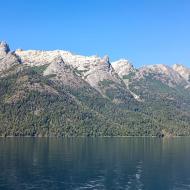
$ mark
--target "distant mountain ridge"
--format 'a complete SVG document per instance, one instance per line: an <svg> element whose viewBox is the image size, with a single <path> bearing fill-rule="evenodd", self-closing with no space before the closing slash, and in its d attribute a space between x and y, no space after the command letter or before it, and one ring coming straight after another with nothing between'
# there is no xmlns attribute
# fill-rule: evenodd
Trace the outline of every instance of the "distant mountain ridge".
<svg viewBox="0 0 190 190"><path fill-rule="evenodd" d="M60 50L48 51L28 50L26 51L19 49L13 52L10 51L8 44L4 42L0 42L0 71L1 91L0 96L1 104L5 106L15 105L19 104L27 112L29 100L28 99L33 93L36 94L34 98L33 110L23 122L16 120L19 110L15 108L14 114L7 113L6 115L2 109L0 113L0 121L8 123L10 131L8 133L5 125L0 123L4 127L0 132L3 135L29 135L44 136L103 135L155 135L163 133L174 135L188 135L190 131L190 69L176 64L171 67L162 64L150 65L136 69L128 60L122 59L111 63L108 56L101 58L97 56L86 56L76 55L66 51ZM71 116L66 108L71 108L67 101L71 98L74 104L78 107L82 115L82 110L87 110L84 112L96 118L92 119L88 118L90 123L93 121L94 128L89 130L89 123L84 123L85 119L78 116L77 109L72 111L72 117L76 116L79 123L81 122L81 129L73 134L70 130L75 131L77 127L77 123L73 118L68 121ZM33 117L38 117L34 127L29 129L29 134L25 134L28 129L27 122L30 118L32 124ZM62 113L61 108L56 109L55 105L60 101L63 105L65 100L68 105L63 108L66 110ZM52 112L60 111L52 117L48 110L44 110L43 106L48 107ZM42 106L37 105L38 97L42 98L40 103L47 102ZM22 134L18 128L19 122L23 124ZM50 98L61 99L50 104ZM60 134L53 131L54 127L62 131ZM45 115L48 119L47 122L43 123ZM13 125L19 132L15 134ZM38 122L43 126L43 130L39 127ZM10 117L12 118L12 122L6 120ZM105 128L103 123L108 123ZM17 83L15 87L13 83Z"/></svg>

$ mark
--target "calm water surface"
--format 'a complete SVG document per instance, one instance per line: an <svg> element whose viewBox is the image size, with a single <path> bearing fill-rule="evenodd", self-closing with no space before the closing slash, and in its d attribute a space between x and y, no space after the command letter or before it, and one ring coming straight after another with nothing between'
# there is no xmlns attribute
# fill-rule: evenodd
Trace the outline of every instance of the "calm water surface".
<svg viewBox="0 0 190 190"><path fill-rule="evenodd" d="M111 190L124 189L133 190L137 189L148 190L190 189L190 138L184 137L182 138L165 139L149 138L67 138L63 139L55 138L0 138L0 190L26 190L33 189L67 190L72 189L76 190L89 189Z"/></svg>

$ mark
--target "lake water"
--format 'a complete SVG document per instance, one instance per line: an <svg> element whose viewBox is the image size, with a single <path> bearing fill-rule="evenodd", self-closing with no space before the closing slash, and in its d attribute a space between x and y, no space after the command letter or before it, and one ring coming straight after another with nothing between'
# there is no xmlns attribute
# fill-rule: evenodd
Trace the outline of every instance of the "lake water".
<svg viewBox="0 0 190 190"><path fill-rule="evenodd" d="M31 190L35 189L44 190L48 189L55 190L67 190L72 189L76 190L89 189L111 190L124 189L134 190L136 189L149 190L190 189L190 138L184 137L182 138L165 139L151 138L4 138L0 138L0 189L3 190Z"/></svg>

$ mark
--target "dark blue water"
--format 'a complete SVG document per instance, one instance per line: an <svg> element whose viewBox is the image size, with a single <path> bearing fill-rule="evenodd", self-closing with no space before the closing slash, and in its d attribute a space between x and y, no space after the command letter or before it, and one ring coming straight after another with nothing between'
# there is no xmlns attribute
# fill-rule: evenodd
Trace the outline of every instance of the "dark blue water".
<svg viewBox="0 0 190 190"><path fill-rule="evenodd" d="M108 190L127 189L131 190L140 189L154 190L185 189L190 189L190 138L182 138L165 139L149 138L69 138L63 139L49 138L0 138L0 190L13 190L37 189L41 190L46 189L56 190L83 189L93 189Z"/></svg>

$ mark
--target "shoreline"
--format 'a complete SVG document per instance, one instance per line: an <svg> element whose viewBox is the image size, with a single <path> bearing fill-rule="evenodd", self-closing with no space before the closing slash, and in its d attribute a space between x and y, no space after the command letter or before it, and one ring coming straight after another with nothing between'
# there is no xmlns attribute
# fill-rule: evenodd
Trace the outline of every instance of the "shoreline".
<svg viewBox="0 0 190 190"><path fill-rule="evenodd" d="M153 136L5 136L7 137L3 136L0 136L0 138L156 138L160 139L177 138L186 137L190 137L190 136L167 136L163 137Z"/></svg>

